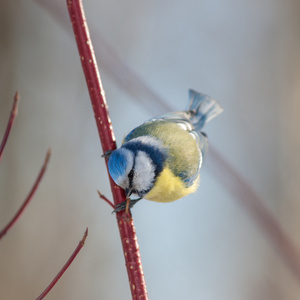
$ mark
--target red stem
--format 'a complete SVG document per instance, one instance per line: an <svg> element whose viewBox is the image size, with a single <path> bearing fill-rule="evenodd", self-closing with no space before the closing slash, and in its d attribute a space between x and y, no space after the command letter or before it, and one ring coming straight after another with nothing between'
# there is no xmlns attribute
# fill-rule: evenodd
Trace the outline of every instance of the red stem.
<svg viewBox="0 0 300 300"><path fill-rule="evenodd" d="M46 170L47 165L50 158L51 153L50 148L47 152L43 165L33 186L30 192L25 200L17 212L11 220L0 232L0 240L17 222L18 220L29 204L35 193L44 174Z"/></svg>
<svg viewBox="0 0 300 300"><path fill-rule="evenodd" d="M105 95L102 85L90 36L81 0L67 0L68 9L80 57L88 88L102 147L104 153L116 149L116 144L106 102ZM116 213L117 222L119 229L127 270L132 295L132 299L148 299L147 293L137 239L132 217L128 219L128 217L124 211ZM111 188L115 205L116 205L126 200L124 190L117 186L109 176Z"/></svg>
<svg viewBox="0 0 300 300"><path fill-rule="evenodd" d="M59 272L48 286L36 300L40 300L44 298L51 290L54 286L71 264L84 245L85 243L85 241L88 235L88 228L87 228L82 239L68 260Z"/></svg>
<svg viewBox="0 0 300 300"><path fill-rule="evenodd" d="M6 144L8 138L12 127L14 123L16 115L17 115L18 111L18 103L20 99L19 93L18 90L15 94L14 99L13 106L11 111L9 120L0 146L0 163L2 158L4 148Z"/></svg>
<svg viewBox="0 0 300 300"><path fill-rule="evenodd" d="M100 198L104 200L106 202L114 209L116 208L114 204L104 195L99 191L97 191Z"/></svg>
<svg viewBox="0 0 300 300"><path fill-rule="evenodd" d="M283 231L282 227L276 218L274 218L262 199L255 193L236 170L232 168L216 149L211 144L206 166L218 177L220 181L225 187L230 189L238 203L243 205L249 215L254 219L270 240L288 266L296 275L300 282L300 254L295 255L298 251L295 245L289 236ZM147 103L152 103L152 107L145 107L157 115L159 111L171 111L172 107L166 103L163 99L154 94L150 88L129 68L121 60L98 32L94 30L98 51L97 53L102 60L103 64L107 72L123 90L131 95L133 100L137 100L139 104L145 106L146 102L141 102L142 99L147 99ZM45 0L39 0L38 3L40 3L63 25L65 25L64 15L61 10L54 6L52 2ZM233 172L236 174L230 177L233 181L229 180L227 175ZM242 186L238 186L243 180Z"/></svg>

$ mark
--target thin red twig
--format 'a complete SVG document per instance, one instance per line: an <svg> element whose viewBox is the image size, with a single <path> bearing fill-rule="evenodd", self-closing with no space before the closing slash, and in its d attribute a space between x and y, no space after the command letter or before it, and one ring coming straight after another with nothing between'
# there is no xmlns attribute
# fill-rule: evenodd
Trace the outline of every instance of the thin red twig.
<svg viewBox="0 0 300 300"><path fill-rule="evenodd" d="M80 251L84 245L87 237L88 235L88 227L85 232L83 237L74 251L68 260L65 264L52 281L48 286L42 293L39 297L36 298L36 300L40 300L44 298L51 290L54 286L71 264Z"/></svg>
<svg viewBox="0 0 300 300"><path fill-rule="evenodd" d="M12 127L14 123L16 116L18 112L18 105L20 98L18 90L15 94L14 99L13 106L10 115L8 123L0 146L0 161L1 163L4 148L6 144L8 138Z"/></svg>
<svg viewBox="0 0 300 300"><path fill-rule="evenodd" d="M81 0L67 0L67 5L75 36L80 57L88 88L102 147L104 153L116 149L116 145L108 110L104 92L90 36ZM117 222L119 229L127 270L132 297L132 299L148 299L147 293L137 239L133 222L133 219L128 217L124 210L116 214ZM117 186L109 176L114 203L116 205L126 200L124 190Z"/></svg>
<svg viewBox="0 0 300 300"><path fill-rule="evenodd" d="M99 191L97 191L100 198L102 199L107 203L114 209L116 208L114 204L104 195Z"/></svg>
<svg viewBox="0 0 300 300"><path fill-rule="evenodd" d="M22 214L23 213L33 197L46 170L47 165L49 161L51 153L51 152L50 148L47 152L43 165L40 171L32 188L27 197L17 212L11 220L0 232L0 239L15 225Z"/></svg>

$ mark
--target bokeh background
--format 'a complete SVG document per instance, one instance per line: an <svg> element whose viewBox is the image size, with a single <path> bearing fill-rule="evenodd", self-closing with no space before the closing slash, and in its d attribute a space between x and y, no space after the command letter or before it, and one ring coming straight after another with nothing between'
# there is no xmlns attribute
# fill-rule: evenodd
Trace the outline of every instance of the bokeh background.
<svg viewBox="0 0 300 300"><path fill-rule="evenodd" d="M217 151L246 179L299 250L300 206L299 200L300 164L300 35L299 0L223 0L99 1L85 0L84 4L117 140L119 144L124 134L150 117L167 111L167 106L179 111L186 106L188 87L211 95L222 103L225 112L206 127L212 148ZM7 145L0 167L0 227L4 226L16 211L29 191L41 166L48 147L52 149L50 165L35 197L19 222L0 243L0 299L35 299L49 283L70 255L88 226L89 234L85 247L46 299L131 299L115 217L109 206L97 197L96 189L110 197L110 189L89 98L65 4L62 0L0 1L0 137L4 133L15 91L20 90L21 98L18 116ZM133 210L148 291L150 299L231 300L300 299L300 283L275 249L272 238L266 235L255 218L205 164L203 169L201 186L197 193L170 204L164 204L142 201Z"/></svg>

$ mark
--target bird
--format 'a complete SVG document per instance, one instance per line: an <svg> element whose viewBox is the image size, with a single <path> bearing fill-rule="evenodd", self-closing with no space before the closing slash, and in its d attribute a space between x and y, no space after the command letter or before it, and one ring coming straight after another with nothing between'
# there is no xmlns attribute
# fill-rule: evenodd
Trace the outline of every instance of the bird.
<svg viewBox="0 0 300 300"><path fill-rule="evenodd" d="M127 200L117 205L114 211L117 212L130 208L141 199L145 199L157 202L172 202L196 191L199 185L200 175L200 170L208 150L208 139L206 134L202 130L203 126L213 118L222 113L223 109L218 101L205 94L189 89L189 100L185 110L167 113L150 119L128 133L123 140L121 147L103 156L108 156L108 171L114 182L119 186L124 189ZM139 198L133 199L129 198L134 194Z"/></svg>

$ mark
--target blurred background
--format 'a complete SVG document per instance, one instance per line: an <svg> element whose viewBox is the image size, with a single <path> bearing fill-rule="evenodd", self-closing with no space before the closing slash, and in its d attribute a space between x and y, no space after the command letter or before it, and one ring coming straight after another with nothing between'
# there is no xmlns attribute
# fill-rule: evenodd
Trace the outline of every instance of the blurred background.
<svg viewBox="0 0 300 300"><path fill-rule="evenodd" d="M195 0L181 1L85 0L84 4L118 145L124 136L133 128L154 115L185 108L189 87L207 94L219 100L225 112L205 127L213 148L248 181L299 251L300 205L299 200L300 154L300 34L299 1L259 0ZM29 191L41 166L48 147L52 148L52 155L47 172L33 200L16 226L0 241L0 299L35 299L50 282L75 248L88 225L89 235L86 244L74 262L46 299L130 299L130 293L117 225L111 207L97 197L97 189L110 198L111 194L91 106L65 2L61 0L0 1L0 137L4 134L15 91L19 89L21 97L18 116L8 141L0 167L0 229L7 223L19 207ZM201 185L197 193L170 204L161 204L144 200L135 206L133 213L150 299L261 300L300 299L300 284L256 219L211 171L209 158L202 171ZM219 177L227 178L226 172L220 170Z"/></svg>

